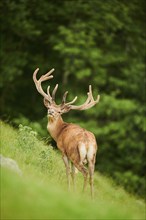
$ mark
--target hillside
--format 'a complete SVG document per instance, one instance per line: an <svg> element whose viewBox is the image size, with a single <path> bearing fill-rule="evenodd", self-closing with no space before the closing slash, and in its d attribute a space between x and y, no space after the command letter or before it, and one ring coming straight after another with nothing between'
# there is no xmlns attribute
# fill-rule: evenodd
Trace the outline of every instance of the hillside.
<svg viewBox="0 0 146 220"><path fill-rule="evenodd" d="M66 187L66 182L64 165L62 161L61 156L58 151L54 151L52 147L37 139L37 134L30 128L22 125L19 127L19 131L15 130L7 124L1 122L1 133L0 140L1 148L1 154L6 157L9 157L17 161L21 170L22 170L23 175L21 176L5 168L1 168L1 219L79 219L116 219L128 220L132 219L139 220L145 219L145 202L126 193L123 189L116 186L114 184L111 180L103 176L97 172L95 174L95 201L90 201L89 186L85 195L80 194L83 181L82 177L79 172L77 175L77 192L67 192Z"/></svg>

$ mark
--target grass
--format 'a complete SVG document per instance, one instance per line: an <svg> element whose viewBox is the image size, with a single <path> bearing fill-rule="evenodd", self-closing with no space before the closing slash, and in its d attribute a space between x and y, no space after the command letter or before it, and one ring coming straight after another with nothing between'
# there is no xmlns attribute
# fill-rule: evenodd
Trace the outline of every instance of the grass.
<svg viewBox="0 0 146 220"><path fill-rule="evenodd" d="M145 205L144 201L126 193L123 189L118 187L109 179L97 172L95 174L95 200L91 201L89 193L89 186L85 195L82 195L81 190L83 182L83 179L79 172L77 175L77 192L68 192L67 189L65 171L64 165L62 161L61 156L58 152L53 150L53 148L38 140L35 133L30 128L21 126L20 127L19 131L15 130L7 124L1 122L1 134L0 138L1 150L2 155L16 160L24 175L21 176L5 168L1 168L1 219L41 219L39 220L48 219L93 219L106 220L110 219L115 220L121 219L122 220L145 220Z"/></svg>

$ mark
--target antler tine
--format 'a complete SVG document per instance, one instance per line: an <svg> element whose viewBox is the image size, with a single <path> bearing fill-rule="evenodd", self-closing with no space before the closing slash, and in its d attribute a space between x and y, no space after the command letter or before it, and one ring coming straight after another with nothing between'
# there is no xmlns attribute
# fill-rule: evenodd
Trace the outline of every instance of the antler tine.
<svg viewBox="0 0 146 220"><path fill-rule="evenodd" d="M48 100L48 97L46 93L42 90L40 81L39 80L41 79L37 80L36 76L39 70L39 68L38 68L34 71L33 75L33 79L37 89L39 93L43 96L44 96L44 98Z"/></svg>
<svg viewBox="0 0 146 220"><path fill-rule="evenodd" d="M66 104L65 103L68 92L69 91L66 91L63 96L62 101L62 105Z"/></svg>
<svg viewBox="0 0 146 220"><path fill-rule="evenodd" d="M53 78L53 75L50 74L55 70L54 68L52 69L44 75L43 75L40 77L41 81L47 81L45 80L49 79L51 78L49 77ZM52 76L50 76L50 75L51 75Z"/></svg>
<svg viewBox="0 0 146 220"><path fill-rule="evenodd" d="M94 100L86 105L87 106L83 106L82 109L79 110L86 110L92 107L99 102L100 96L101 95L98 95L96 100Z"/></svg>
<svg viewBox="0 0 146 220"><path fill-rule="evenodd" d="M64 106L62 105L67 106L73 104L77 99L77 95L71 102L65 103L68 92L69 91L66 91L63 96L62 103L61 105Z"/></svg>
<svg viewBox="0 0 146 220"><path fill-rule="evenodd" d="M89 85L89 92L87 94L88 96L84 104L83 104L79 106L71 105L70 108L76 110L85 110L90 108L99 102L100 96L98 95L96 100L94 100L92 92L92 87L93 86Z"/></svg>
<svg viewBox="0 0 146 220"><path fill-rule="evenodd" d="M33 75L33 79L36 85L37 78L36 80L36 76L39 70L39 68L38 68L34 71Z"/></svg>
<svg viewBox="0 0 146 220"><path fill-rule="evenodd" d="M50 100L50 103L52 103L52 98L50 94L50 86L48 86L47 89L47 93Z"/></svg>
<svg viewBox="0 0 146 220"><path fill-rule="evenodd" d="M44 98L50 102L52 100L51 96L50 96L43 91L41 84L42 82L47 80L53 78L53 75L50 74L55 70L53 69L52 69L44 75L41 76L39 80L37 80L36 76L39 70L39 68L38 68L34 71L33 75L33 79L35 84L38 91Z"/></svg>
<svg viewBox="0 0 146 220"><path fill-rule="evenodd" d="M95 102L98 103L100 99L100 95L97 95L97 98Z"/></svg>
<svg viewBox="0 0 146 220"><path fill-rule="evenodd" d="M76 96L72 101L65 104L66 105L70 105L74 103L77 99L79 97Z"/></svg>
<svg viewBox="0 0 146 220"><path fill-rule="evenodd" d="M57 83L52 93L52 97L51 98L50 91L50 86L48 86L47 91L47 93L50 99L51 104L53 100L55 103L55 95L58 88L58 84Z"/></svg>
<svg viewBox="0 0 146 220"><path fill-rule="evenodd" d="M89 95L91 100L94 100L92 92L92 87L93 86L89 85Z"/></svg>
<svg viewBox="0 0 146 220"><path fill-rule="evenodd" d="M91 100L95 100L93 98L92 91L92 87L93 86L89 85L89 92L86 94L88 95L87 99L84 104L84 105L88 104Z"/></svg>
<svg viewBox="0 0 146 220"><path fill-rule="evenodd" d="M97 95L97 96L96 100L94 100L92 91L92 87L93 86L89 85L89 92L90 100L94 102L95 104L99 102L100 96L101 95Z"/></svg>
<svg viewBox="0 0 146 220"><path fill-rule="evenodd" d="M52 93L52 100L55 101L55 95L58 88L58 84L57 83Z"/></svg>

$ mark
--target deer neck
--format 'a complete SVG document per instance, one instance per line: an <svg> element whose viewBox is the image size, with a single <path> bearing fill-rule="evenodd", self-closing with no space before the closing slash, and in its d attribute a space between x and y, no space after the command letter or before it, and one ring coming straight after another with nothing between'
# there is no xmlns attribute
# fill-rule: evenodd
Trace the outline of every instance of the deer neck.
<svg viewBox="0 0 146 220"><path fill-rule="evenodd" d="M62 129L64 126L64 124L66 124L63 120L61 116L60 116L56 118L50 117L48 117L48 123L47 128L49 132L53 139L57 142L57 139L59 135L60 134Z"/></svg>

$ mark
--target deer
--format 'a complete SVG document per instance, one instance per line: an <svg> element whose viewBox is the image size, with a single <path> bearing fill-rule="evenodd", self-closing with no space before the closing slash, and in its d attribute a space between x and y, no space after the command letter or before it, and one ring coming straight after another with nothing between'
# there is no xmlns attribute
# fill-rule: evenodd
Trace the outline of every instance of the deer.
<svg viewBox="0 0 146 220"><path fill-rule="evenodd" d="M80 110L80 111L89 109L98 103L100 98L99 94L95 100L94 100L92 92L92 88L89 84L89 91L87 94L87 98L85 102L81 105L73 105L77 99L77 95L71 102L66 102L66 98L68 93L68 90L64 93L61 104L56 104L55 99L56 92L58 88L58 83L53 90L52 95L50 93L50 84L47 88L47 93L43 90L42 86L42 82L49 80L53 77L52 72L53 74L54 69L52 69L44 75L37 79L37 74L40 68L37 68L33 74L33 80L35 84L37 91L43 96L44 104L47 109L47 116L48 120L47 129L51 136L55 141L59 150L61 151L63 160L66 168L66 172L68 188L70 191L70 173L72 178L74 188L75 190L75 178L76 170L80 171L83 175L84 179L83 190L84 193L87 185L88 177L89 176L90 189L91 197L94 198L94 188L93 179L95 167L97 148L96 138L95 138L94 134L78 125L71 123L67 123L63 121L62 114L67 113L71 110ZM86 163L88 164L88 168L86 167ZM71 166L69 165L71 161Z"/></svg>

